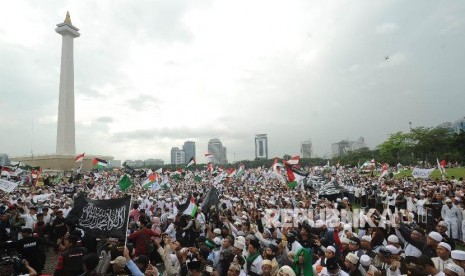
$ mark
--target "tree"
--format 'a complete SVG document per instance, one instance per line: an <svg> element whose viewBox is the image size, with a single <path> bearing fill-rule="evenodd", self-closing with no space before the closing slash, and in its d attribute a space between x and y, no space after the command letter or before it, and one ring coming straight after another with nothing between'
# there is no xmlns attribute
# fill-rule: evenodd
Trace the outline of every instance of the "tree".
<svg viewBox="0 0 465 276"><path fill-rule="evenodd" d="M425 164L427 161L431 164L435 163L437 158L442 157L448 150L448 146L450 143L451 136L448 129L439 127L435 128L418 127L411 130L412 136L414 143L414 152L416 157Z"/></svg>
<svg viewBox="0 0 465 276"><path fill-rule="evenodd" d="M408 164L412 162L412 155L413 148L415 144L412 138L412 134L410 133L396 132L398 133L391 134L388 139L377 147L379 151L380 157L383 162L393 165L400 163Z"/></svg>

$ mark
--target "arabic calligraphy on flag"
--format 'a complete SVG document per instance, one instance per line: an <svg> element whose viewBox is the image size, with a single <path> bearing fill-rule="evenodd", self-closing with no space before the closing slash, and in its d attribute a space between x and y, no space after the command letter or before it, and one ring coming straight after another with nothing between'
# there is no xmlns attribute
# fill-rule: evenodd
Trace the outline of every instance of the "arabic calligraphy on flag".
<svg viewBox="0 0 465 276"><path fill-rule="evenodd" d="M73 207L68 216L70 221L75 223L86 232L92 232L97 237L103 238L107 237L124 238L126 234L128 217L130 208L130 197L128 196L123 198L104 200L92 200L87 198L81 193L76 199Z"/></svg>

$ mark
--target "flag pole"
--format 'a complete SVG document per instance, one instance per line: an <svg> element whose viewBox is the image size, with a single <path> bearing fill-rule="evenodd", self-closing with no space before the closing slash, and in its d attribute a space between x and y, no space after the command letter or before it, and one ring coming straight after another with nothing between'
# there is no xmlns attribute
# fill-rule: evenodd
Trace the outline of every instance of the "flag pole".
<svg viewBox="0 0 465 276"><path fill-rule="evenodd" d="M127 232L129 225L129 218L130 218L129 214L131 209L132 201L132 196L133 196L131 192L130 196L130 200L129 209L128 211L127 220L125 232L126 232L125 237L125 241L124 245L125 249L127 245L127 241L128 237Z"/></svg>

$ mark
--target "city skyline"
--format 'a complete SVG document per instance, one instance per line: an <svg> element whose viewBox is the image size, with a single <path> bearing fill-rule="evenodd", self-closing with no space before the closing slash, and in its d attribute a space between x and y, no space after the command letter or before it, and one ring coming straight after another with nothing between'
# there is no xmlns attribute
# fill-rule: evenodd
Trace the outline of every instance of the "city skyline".
<svg viewBox="0 0 465 276"><path fill-rule="evenodd" d="M278 1L191 2L173 1L140 4L136 2L93 1L55 2L40 6L31 0L5 2L0 4L0 86L3 92L0 104L0 124L2 128L0 152L15 156L50 154L56 151L58 94L60 75L60 37L55 33L56 22L62 22L67 10L82 34L74 43L75 121L76 152L110 155L119 160L157 158L170 161L169 148L191 139L201 151L197 157L201 163L210 138L217 137L228 147L226 159L233 161L254 159L254 143L250 141L256 133L267 133L269 138L269 156L297 155L300 151L300 142L311 137L315 156L330 156L332 142L363 136L371 149L386 140L389 134L409 130L410 125L431 127L463 117L464 87L460 60L464 59L465 2L453 0L446 3L418 1L361 2L341 1L310 2L299 0L283 5Z"/></svg>

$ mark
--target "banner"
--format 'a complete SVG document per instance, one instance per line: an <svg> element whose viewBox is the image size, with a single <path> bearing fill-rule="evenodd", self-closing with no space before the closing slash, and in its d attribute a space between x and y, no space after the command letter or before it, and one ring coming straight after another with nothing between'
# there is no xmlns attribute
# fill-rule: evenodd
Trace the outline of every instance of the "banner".
<svg viewBox="0 0 465 276"><path fill-rule="evenodd" d="M415 178L429 178L429 175L437 168L428 169L414 168L412 172L412 176Z"/></svg>
<svg viewBox="0 0 465 276"><path fill-rule="evenodd" d="M11 181L3 180L5 179L0 179L0 190L2 190L8 193L12 192L18 185L19 183L20 182L16 183Z"/></svg>
<svg viewBox="0 0 465 276"><path fill-rule="evenodd" d="M52 194L42 194L38 195L34 195L32 199L32 201L37 203L39 201L44 201L48 199L51 195Z"/></svg>
<svg viewBox="0 0 465 276"><path fill-rule="evenodd" d="M86 198L82 193L74 200L74 205L67 218L71 222L81 228L86 232L92 232L97 238L106 238L110 237L119 238L125 238L126 234L128 218L130 209L130 197L128 196L116 199L100 200L93 200Z"/></svg>

